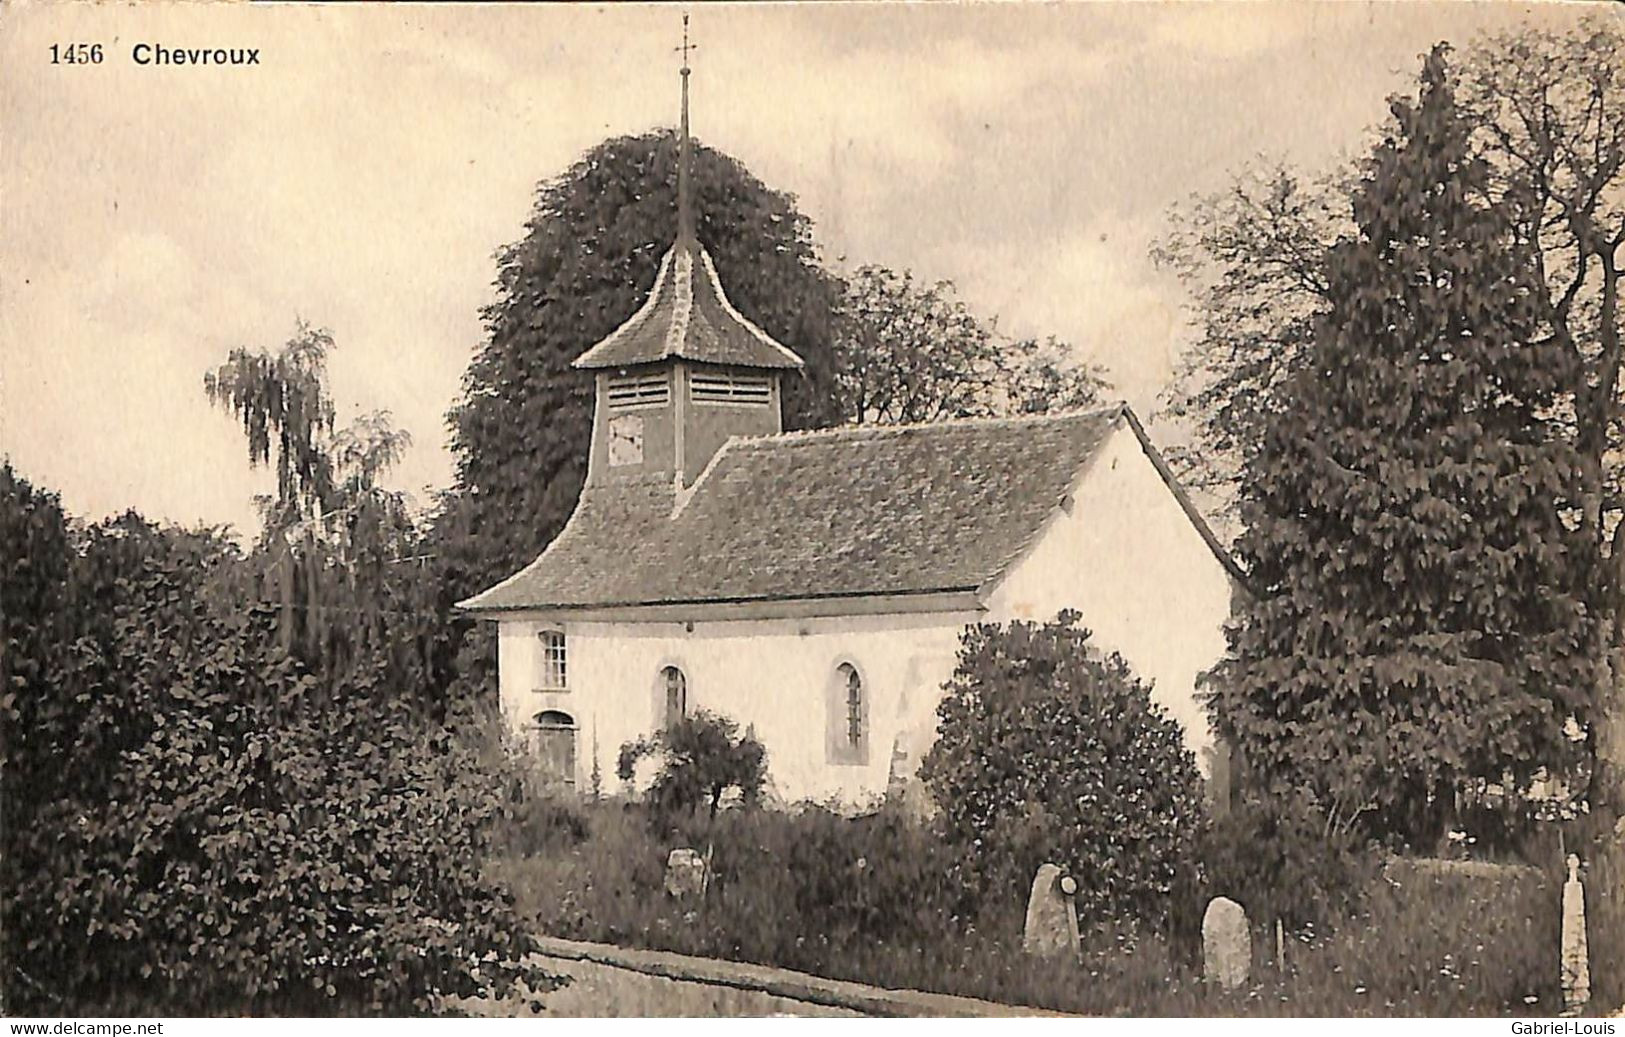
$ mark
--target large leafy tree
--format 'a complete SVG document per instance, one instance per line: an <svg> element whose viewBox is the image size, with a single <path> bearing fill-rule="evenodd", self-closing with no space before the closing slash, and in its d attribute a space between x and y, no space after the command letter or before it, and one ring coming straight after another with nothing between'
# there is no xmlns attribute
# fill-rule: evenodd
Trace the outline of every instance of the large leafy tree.
<svg viewBox="0 0 1625 1037"><path fill-rule="evenodd" d="M1584 480L1578 518L1590 539L1597 607L1609 624L1601 705L1587 731L1593 763L1587 797L1598 841L1594 846L1597 888L1611 890L1592 913L1595 991L1612 1006L1625 1001L1625 931L1625 687L1625 454L1625 386L1620 378L1622 318L1619 305L1625 232L1625 38L1616 22L1590 16L1564 32L1519 28L1479 39L1461 56L1459 101L1473 125L1473 146L1486 160L1490 194L1512 200L1517 234L1531 246L1540 275L1534 285L1542 337L1552 337L1577 361L1556 419L1580 451ZM1232 503L1245 453L1255 448L1283 405L1281 387L1303 361L1303 331L1328 304L1320 259L1351 218L1342 172L1315 178L1277 167L1265 174L1244 173L1232 189L1179 207L1161 253L1187 280L1196 295L1197 343L1167 397L1169 409L1189 416L1198 446L1179 458L1185 478L1208 485Z"/></svg>
<svg viewBox="0 0 1625 1037"><path fill-rule="evenodd" d="M541 185L524 237L498 254L497 300L484 311L488 339L465 374L463 396L448 415L459 469L442 524L451 558L450 579L462 593L474 592L530 562L561 528L575 504L585 475L591 409L590 380L570 368L570 362L628 318L648 295L661 257L676 237L677 147L671 133L655 132L611 139L593 148L562 174ZM791 428L830 424L838 417L832 397L830 335L837 285L819 266L809 220L796 210L792 196L768 188L728 155L697 144L690 151L698 239L711 254L732 302L746 316L804 358L806 374L787 383L785 419Z"/></svg>
<svg viewBox="0 0 1625 1037"><path fill-rule="evenodd" d="M1254 585L1229 630L1231 652L1217 672L1214 708L1219 728L1263 776L1310 787L1346 818L1364 812L1380 827L1413 839L1434 836L1456 789L1471 778L1526 786L1542 768L1570 776L1576 750L1564 726L1591 720L1600 634L1589 600L1589 546L1571 518L1585 494L1579 454L1557 421L1577 361L1560 343L1540 335L1541 309L1537 266L1506 200L1493 197L1487 163L1475 154L1439 47L1425 62L1420 101L1395 99L1393 132L1373 153L1353 202L1357 234L1332 248L1325 265L1328 306L1277 416L1243 475L1241 553Z"/></svg>
<svg viewBox="0 0 1625 1037"><path fill-rule="evenodd" d="M1215 518L1227 526L1234 524L1240 476L1281 408L1283 385L1304 365L1317 320L1328 308L1327 255L1338 237L1352 229L1349 175L1306 177L1277 160L1244 168L1225 190L1175 206L1168 232L1153 246L1153 259L1179 276L1194 297L1196 341L1177 361L1173 379L1162 399L1162 414L1189 424L1195 442L1170 446L1166 454L1185 485L1206 495Z"/></svg>
<svg viewBox="0 0 1625 1037"><path fill-rule="evenodd" d="M836 383L843 419L859 424L892 424L1015 413L1034 413L1093 404L1106 384L1099 368L1076 361L1068 347L1053 338L1006 341L991 322L972 312L958 297L952 282L921 283L911 274L873 265L862 267L844 281L835 338Z"/></svg>
<svg viewBox="0 0 1625 1037"><path fill-rule="evenodd" d="M1499 174L1500 192L1524 203L1523 237L1529 242L1541 275L1539 290L1544 329L1575 363L1570 402L1573 438L1583 467L1579 527L1594 546L1597 598L1609 625L1601 708L1587 732L1594 760L1588 797L1597 838L1590 848L1594 897L1591 918L1595 997L1608 1009L1625 1004L1625 520L1625 386L1620 373L1625 358L1620 294L1625 275L1625 35L1616 19L1590 18L1569 33L1521 32L1497 35L1477 49L1463 99L1478 119L1480 144Z"/></svg>
<svg viewBox="0 0 1625 1037"><path fill-rule="evenodd" d="M1461 113L1471 123L1473 152L1485 159L1488 194L1518 202L1510 211L1519 235L1529 243L1541 276L1535 284L1542 333L1558 338L1580 363L1572 366L1572 408L1563 417L1584 457L1591 486L1584 515L1599 541L1611 535L1625 498L1621 492L1621 382L1620 249L1625 242L1625 38L1613 23L1591 18L1563 34L1526 28L1482 38L1464 53L1457 67ZM1302 173L1278 161L1242 169L1228 188L1175 206L1168 231L1154 248L1154 257L1183 278L1193 295L1197 341L1181 363L1163 402L1169 413L1191 420L1199 446L1177 457L1184 479L1213 489L1232 506L1242 466L1282 407L1282 385L1302 366L1313 323L1329 304L1325 266L1328 249L1351 228L1354 170Z"/></svg>
<svg viewBox="0 0 1625 1037"><path fill-rule="evenodd" d="M524 927L504 892L480 873L505 786L472 745L415 715L423 689L379 685L381 669L314 673L276 647L272 610L253 604L236 546L218 534L155 527L132 514L82 530L69 523L56 500L2 466L0 475L0 776L0 918L0 997L22 1014L400 1014L434 1009L441 996L507 995L520 980L544 989L550 980L521 962L528 949Z"/></svg>

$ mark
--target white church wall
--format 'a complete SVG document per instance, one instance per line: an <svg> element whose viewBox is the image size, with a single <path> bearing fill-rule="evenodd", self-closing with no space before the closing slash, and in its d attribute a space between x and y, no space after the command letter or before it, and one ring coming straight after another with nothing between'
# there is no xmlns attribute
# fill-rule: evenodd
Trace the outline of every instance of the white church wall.
<svg viewBox="0 0 1625 1037"><path fill-rule="evenodd" d="M911 772L935 737L935 708L954 665L961 631L968 622L1050 619L1063 608L1077 609L1102 650L1117 650L1153 689L1153 698L1181 723L1204 774L1212 775L1212 734L1196 694L1196 677L1220 659L1225 647L1222 626L1230 610L1230 578L1161 479L1130 428L1116 431L1076 487L1070 512L1058 510L1034 545L987 598L987 611L693 622L566 622L569 691L539 692L543 667L539 631L559 627L533 619L509 618L500 622L500 680L504 714L515 735L542 709L569 713L578 724L577 784L586 789L595 751L604 792L620 790L614 767L621 744L656 730L662 719L661 669L676 664L687 677L688 708L715 711L753 728L765 747L775 792L786 801L839 799L852 804L884 792L899 734ZM859 667L868 701L868 754L863 764L830 764L825 737L831 720L826 703L836 668L844 661Z"/></svg>
<svg viewBox="0 0 1625 1037"><path fill-rule="evenodd" d="M587 787L595 744L604 792L620 791L614 768L621 744L656 730L663 718L662 668L677 665L686 676L688 712L704 709L752 726L768 753L768 769L774 792L785 801L832 800L856 804L884 792L899 734L911 770L930 743L941 686L953 669L960 632L977 615L938 613L697 622L693 624L581 622L566 624L570 690L562 695L537 693L534 689L542 665L537 634L549 624L516 618L501 622L503 712L515 734L541 709L568 710L578 723L578 787ZM829 763L826 736L831 719L827 704L837 668L844 662L858 667L867 701L867 754L862 764Z"/></svg>
<svg viewBox="0 0 1625 1037"><path fill-rule="evenodd" d="M1161 478L1132 429L1122 426L1114 433L1074 491L1070 513L1060 511L1034 547L995 590L988 601L990 618L1046 620L1065 607L1078 610L1098 647L1121 654L1141 679L1153 683L1152 698L1180 722L1204 775L1212 776L1213 737L1205 711L1196 697L1196 676L1216 664L1226 649L1223 627L1230 611L1230 577Z"/></svg>

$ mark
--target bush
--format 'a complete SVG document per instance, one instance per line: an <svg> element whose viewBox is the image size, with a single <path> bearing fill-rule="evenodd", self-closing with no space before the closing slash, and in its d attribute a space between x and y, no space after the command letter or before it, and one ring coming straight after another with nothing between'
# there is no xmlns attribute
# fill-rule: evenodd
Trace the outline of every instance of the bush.
<svg viewBox="0 0 1625 1037"><path fill-rule="evenodd" d="M958 663L939 708L939 738L922 763L921 775L938 805L942 837L961 857L960 879L986 899L1023 903L1036 869L1048 860L1070 870L1079 882L1077 901L1080 917L1162 919L1181 862L1193 856L1203 811L1202 781L1177 723L1151 702L1148 691L1116 654L1104 657L1092 647L1076 613L1064 612L1053 623L973 626L964 633Z"/></svg>
<svg viewBox="0 0 1625 1037"><path fill-rule="evenodd" d="M1332 822L1306 791L1280 790L1273 793L1251 792L1205 831L1200 852L1205 882L1201 901L1222 895L1241 903L1256 924L1268 927L1278 918L1290 931L1329 930L1359 906L1361 896L1377 872L1377 856L1347 829Z"/></svg>
<svg viewBox="0 0 1625 1037"><path fill-rule="evenodd" d="M1542 1015L1560 1008L1555 969L1558 879L1524 868L1395 861L1370 882L1351 923L1332 933L1306 929L1294 935L1283 972L1260 963L1250 984L1233 992L1214 990L1174 957L1162 935L1132 921L1088 923L1083 929L1083 966L1069 959L1042 962L1022 953L1020 908L991 924L960 915L953 855L926 828L886 814L848 819L814 807L790 814L763 810L721 811L714 824L691 818L714 842L715 880L702 900L674 900L661 891L665 854L673 844L657 835L642 804L585 804L589 836L575 847L497 862L546 932L555 935L771 965L888 987L931 990L1092 1015Z"/></svg>
<svg viewBox="0 0 1625 1037"><path fill-rule="evenodd" d="M660 768L649 790L649 803L664 822L694 814L702 806L708 807L709 816L714 817L726 792L737 789L744 803L753 805L759 800L766 776L765 749L751 734L740 735L733 720L701 710L683 718L657 734L627 743L620 748L616 773L623 782L632 783L638 762L645 757L659 758Z"/></svg>
<svg viewBox="0 0 1625 1037"><path fill-rule="evenodd" d="M851 819L821 807L807 807L792 817L764 812L740 816L732 829L718 833L718 877L726 895L741 899L748 888L746 871L782 868L789 880L788 901L760 903L760 913L784 912L787 903L793 906L795 936L817 935L832 947L867 942L918 944L944 938L957 928L959 907L950 878L953 866L938 840L925 830L889 813Z"/></svg>
<svg viewBox="0 0 1625 1037"><path fill-rule="evenodd" d="M79 534L69 530L58 504L0 468L0 528L9 549L0 576L4 643L3 846L0 862L5 994L10 1008L28 1014L397 1014L434 1010L439 997L509 992L521 981L545 990L547 979L520 964L528 940L507 894L479 874L505 783L482 763L468 724L444 725L426 720L358 665L339 681L323 682L274 644L267 615L246 610L221 584L238 571L239 557L218 537L153 527L132 515Z"/></svg>
<svg viewBox="0 0 1625 1037"><path fill-rule="evenodd" d="M502 842L508 852L527 857L544 853L566 851L584 841L589 835L588 821L580 806L565 796L540 793L529 789L522 780L514 784L520 794L510 803L502 836Z"/></svg>
<svg viewBox="0 0 1625 1037"><path fill-rule="evenodd" d="M955 944L965 927L952 878L953 863L931 832L890 813L853 819L810 805L794 813L754 809L721 811L714 820L695 814L681 820L673 832L652 824L647 804L610 803L584 805L590 835L577 846L507 860L500 865L522 891L522 906L536 914L542 930L554 935L639 945L816 971L863 959L879 945L909 948ZM711 853L713 877L701 901L675 901L663 893L665 856L672 847L686 844Z"/></svg>

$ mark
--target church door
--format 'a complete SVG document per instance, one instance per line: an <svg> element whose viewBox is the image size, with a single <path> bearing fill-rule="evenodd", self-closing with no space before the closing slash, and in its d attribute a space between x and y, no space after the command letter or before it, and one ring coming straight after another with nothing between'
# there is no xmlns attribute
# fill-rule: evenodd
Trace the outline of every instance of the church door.
<svg viewBox="0 0 1625 1037"><path fill-rule="evenodd" d="M533 730L534 746L538 763L543 773L555 779L571 785L575 784L577 729L572 717L563 711L549 710L536 715Z"/></svg>

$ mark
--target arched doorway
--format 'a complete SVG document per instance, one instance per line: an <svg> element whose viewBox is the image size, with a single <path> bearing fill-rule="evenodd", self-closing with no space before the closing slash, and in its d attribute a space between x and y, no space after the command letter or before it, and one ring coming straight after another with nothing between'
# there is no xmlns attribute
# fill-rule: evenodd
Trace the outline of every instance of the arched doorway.
<svg viewBox="0 0 1625 1037"><path fill-rule="evenodd" d="M570 785L575 785L577 727L572 715L558 710L546 710L535 715L531 729L534 750L538 764L544 774Z"/></svg>

